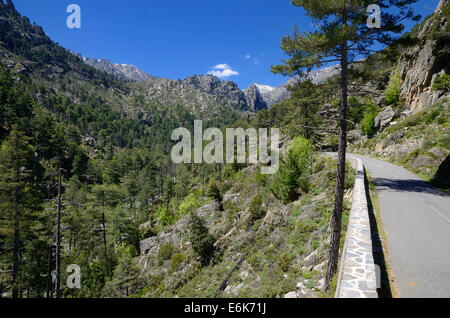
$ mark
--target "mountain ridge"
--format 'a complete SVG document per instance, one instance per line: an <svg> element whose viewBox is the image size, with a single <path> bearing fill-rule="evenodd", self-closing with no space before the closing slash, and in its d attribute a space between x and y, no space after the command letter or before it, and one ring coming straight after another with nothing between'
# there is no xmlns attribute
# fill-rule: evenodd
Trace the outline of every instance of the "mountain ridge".
<svg viewBox="0 0 450 318"><path fill-rule="evenodd" d="M190 85L200 90L205 93L211 94L232 104L241 109L246 109L254 112L268 108L290 97L289 87L299 81L299 77L291 78L280 86L274 87L256 82L241 91L235 82L228 80L221 80L213 75L207 74L203 75L195 74L178 81L185 85ZM108 60L104 59L87 58L76 52L70 51L73 54L78 57L87 64L97 69L130 81L137 82L153 81L156 77L140 69L136 65L113 63ZM333 76L339 74L339 67L335 65L312 71L306 75L305 79L309 79L315 84L320 83ZM170 78L166 80L172 81Z"/></svg>

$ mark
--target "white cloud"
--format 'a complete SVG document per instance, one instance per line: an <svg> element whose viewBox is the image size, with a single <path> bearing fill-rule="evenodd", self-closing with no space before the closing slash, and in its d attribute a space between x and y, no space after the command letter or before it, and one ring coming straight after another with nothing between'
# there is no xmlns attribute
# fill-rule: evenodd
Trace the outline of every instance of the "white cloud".
<svg viewBox="0 0 450 318"><path fill-rule="evenodd" d="M215 66L214 65L213 69L223 70L230 69L230 66L227 64L219 64Z"/></svg>
<svg viewBox="0 0 450 318"><path fill-rule="evenodd" d="M254 62L255 65L259 65L260 64L260 60L258 58L254 58L253 64Z"/></svg>
<svg viewBox="0 0 450 318"><path fill-rule="evenodd" d="M245 57L246 59L250 59L251 57L251 55L250 54L246 54Z"/></svg>
<svg viewBox="0 0 450 318"><path fill-rule="evenodd" d="M215 66L207 73L207 74L215 76L219 78L224 78L232 76L236 76L239 75L239 72L235 71L227 64L219 64Z"/></svg>

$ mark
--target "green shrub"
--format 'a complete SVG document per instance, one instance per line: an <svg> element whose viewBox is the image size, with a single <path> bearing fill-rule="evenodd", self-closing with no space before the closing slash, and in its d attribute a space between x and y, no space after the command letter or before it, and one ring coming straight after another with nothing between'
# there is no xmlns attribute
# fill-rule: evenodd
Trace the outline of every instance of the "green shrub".
<svg viewBox="0 0 450 318"><path fill-rule="evenodd" d="M433 84L433 89L436 90L446 90L450 89L450 75L446 74L443 74L435 79L435 81Z"/></svg>
<svg viewBox="0 0 450 318"><path fill-rule="evenodd" d="M173 272L177 271L181 263L182 263L185 261L186 257L185 255L178 253L176 254L174 254L170 260L169 271L169 272Z"/></svg>
<svg viewBox="0 0 450 318"><path fill-rule="evenodd" d="M172 244L168 243L161 246L158 252L158 259L161 261L166 261L170 259L171 259L173 253L175 248L174 247Z"/></svg>
<svg viewBox="0 0 450 318"><path fill-rule="evenodd" d="M360 123L363 118L364 114L364 104L360 102L358 98L354 96L350 96L348 100L348 119L355 124L356 124Z"/></svg>
<svg viewBox="0 0 450 318"><path fill-rule="evenodd" d="M249 211L251 216L251 220L254 221L259 219L264 216L264 211L262 208L262 196L261 194L257 194L253 200L251 201Z"/></svg>
<svg viewBox="0 0 450 318"><path fill-rule="evenodd" d="M191 193L187 196L186 196L180 204L178 208L179 216L182 217L191 213L200 206L199 205L198 199L195 194Z"/></svg>
<svg viewBox="0 0 450 318"><path fill-rule="evenodd" d="M280 268L283 272L287 272L289 268L291 261L290 256L284 253L281 257L277 258L277 263Z"/></svg>
<svg viewBox="0 0 450 318"><path fill-rule="evenodd" d="M214 254L215 249L214 245L215 241L214 237L210 234L205 221L195 213L192 213L189 222L189 234L192 247L195 253L201 258L201 262L202 266L208 265Z"/></svg>
<svg viewBox="0 0 450 318"><path fill-rule="evenodd" d="M205 194L206 196L215 199L213 200L217 200L220 206L220 210L223 210L222 203L222 197L220 189L215 179L211 179L207 186Z"/></svg>
<svg viewBox="0 0 450 318"><path fill-rule="evenodd" d="M271 189L275 196L286 203L293 201L296 197L297 189L300 188L303 192L308 192L308 180L311 173L311 167L314 157L314 151L313 146L310 141L303 137L297 137L292 141L286 157L280 165L279 170L275 176L271 185Z"/></svg>
<svg viewBox="0 0 450 318"><path fill-rule="evenodd" d="M362 130L369 138L374 136L375 131L375 119L379 112L380 112L380 108L376 105L372 104L368 104L370 105L367 105L365 113L361 123L362 125Z"/></svg>
<svg viewBox="0 0 450 318"><path fill-rule="evenodd" d="M400 99L400 94L402 83L401 75L397 72L395 72L391 75L389 84L386 90L385 95L386 101L388 105L398 105L398 103Z"/></svg>
<svg viewBox="0 0 450 318"><path fill-rule="evenodd" d="M157 212L159 223L162 226L169 226L175 223L176 219L176 218L173 212L164 207L160 207Z"/></svg>

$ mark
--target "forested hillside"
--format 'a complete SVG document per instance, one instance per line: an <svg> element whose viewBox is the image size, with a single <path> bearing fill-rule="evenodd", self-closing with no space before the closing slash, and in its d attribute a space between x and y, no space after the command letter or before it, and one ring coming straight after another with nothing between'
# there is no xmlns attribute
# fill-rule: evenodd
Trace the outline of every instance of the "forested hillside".
<svg viewBox="0 0 450 318"><path fill-rule="evenodd" d="M105 283L112 274L122 250L137 256L141 234L138 230L139 224L147 222L162 207L185 196L193 185L205 183L212 167L190 165L183 166L171 164L170 150L173 145L170 136L172 130L180 126L191 127L195 117L191 110L166 100L163 108L157 101L149 104L137 95L130 83L94 69L69 52L51 41L39 26L33 25L16 11L13 5L0 2L0 89L2 160L1 258L2 292L11 291L35 297L44 296L51 285L48 265L55 262L57 203L61 198L61 233L62 265L75 263L80 265L85 274L87 295L100 296ZM232 122L240 115L229 107L219 113L208 123L207 118L204 125L221 125ZM61 174L61 195L58 197L58 178ZM50 272L56 269L52 264Z"/></svg>

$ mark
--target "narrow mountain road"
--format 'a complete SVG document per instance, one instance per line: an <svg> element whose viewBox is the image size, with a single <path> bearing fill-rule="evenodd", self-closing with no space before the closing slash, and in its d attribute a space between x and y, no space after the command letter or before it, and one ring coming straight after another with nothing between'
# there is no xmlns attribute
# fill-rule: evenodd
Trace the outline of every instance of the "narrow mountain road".
<svg viewBox="0 0 450 318"><path fill-rule="evenodd" d="M437 297L450 298L450 196L433 187L414 174L401 167L378 160L358 155L349 154L349 157L356 157L362 160L376 187L383 223L387 237L387 242L390 253L390 263L396 282L396 286L400 297L419 298Z"/></svg>

